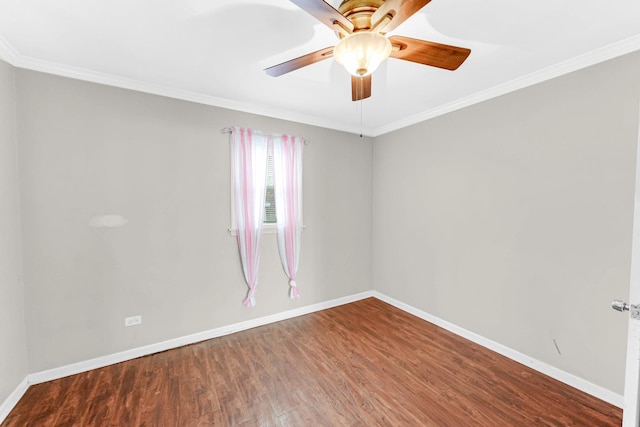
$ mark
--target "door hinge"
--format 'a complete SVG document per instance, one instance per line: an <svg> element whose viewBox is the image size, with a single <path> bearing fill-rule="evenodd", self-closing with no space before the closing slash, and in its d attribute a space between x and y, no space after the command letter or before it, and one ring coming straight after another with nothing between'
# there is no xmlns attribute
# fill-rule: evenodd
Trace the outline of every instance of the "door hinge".
<svg viewBox="0 0 640 427"><path fill-rule="evenodd" d="M623 301L619 300L614 300L612 303L612 307L613 309L621 312L628 311L630 312L630 317L635 320L640 320L640 305L630 305Z"/></svg>

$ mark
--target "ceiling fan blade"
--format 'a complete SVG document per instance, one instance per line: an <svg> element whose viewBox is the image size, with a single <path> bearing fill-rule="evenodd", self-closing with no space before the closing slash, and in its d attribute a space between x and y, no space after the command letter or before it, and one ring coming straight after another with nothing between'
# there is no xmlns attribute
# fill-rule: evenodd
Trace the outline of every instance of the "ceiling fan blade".
<svg viewBox="0 0 640 427"><path fill-rule="evenodd" d="M383 4L375 11L371 17L371 24L374 31L386 33L391 31L431 1L429 0L385 0ZM391 16L391 20L385 19L387 15Z"/></svg>
<svg viewBox="0 0 640 427"><path fill-rule="evenodd" d="M349 35L354 29L353 23L332 6L323 0L292 0L290 1L310 14L327 26L332 29L343 33L343 35Z"/></svg>
<svg viewBox="0 0 640 427"><path fill-rule="evenodd" d="M450 70L455 70L464 62L471 52L470 49L441 44L437 43L400 36L392 36L389 39L393 47L390 57Z"/></svg>
<svg viewBox="0 0 640 427"><path fill-rule="evenodd" d="M367 75L369 76L361 77L351 76L352 90L352 100L355 101L361 100L367 98L371 96L371 85L372 79L371 75Z"/></svg>
<svg viewBox="0 0 640 427"><path fill-rule="evenodd" d="M280 64L275 65L265 69L264 71L271 76L277 77L295 70L331 57L333 56L333 46L331 46L312 53L301 56Z"/></svg>

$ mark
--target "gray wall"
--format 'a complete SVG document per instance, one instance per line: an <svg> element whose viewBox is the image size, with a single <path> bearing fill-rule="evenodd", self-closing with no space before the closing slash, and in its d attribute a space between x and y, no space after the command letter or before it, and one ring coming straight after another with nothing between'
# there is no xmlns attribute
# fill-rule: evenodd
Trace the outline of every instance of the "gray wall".
<svg viewBox="0 0 640 427"><path fill-rule="evenodd" d="M23 289L21 273L20 246L20 227L18 183L18 173L14 84L14 68L0 60L0 403L2 403L26 376L28 372L27 366L26 337L24 315Z"/></svg>
<svg viewBox="0 0 640 427"><path fill-rule="evenodd" d="M0 304L0 402L27 374L371 289L375 289L516 350L622 394L627 318L610 311L609 302L628 293L639 93L640 54L633 54L450 114L372 140L334 131L21 70L0 63L0 167L2 240L0 244L2 297ZM257 307L247 310L240 303L246 291L238 262L235 239L228 234L230 178L228 141L219 129L234 124L275 132L295 133L312 141L305 153L305 222L299 278L302 300L287 299L287 282L279 262L274 234L264 236ZM19 248L16 158L16 132L18 136L25 306L23 314ZM116 230L89 228L90 217L102 214L121 214L130 221ZM142 326L123 328L124 316L143 315Z"/></svg>
<svg viewBox="0 0 640 427"><path fill-rule="evenodd" d="M635 53L386 135L374 140L373 269L374 289L476 333L620 394L623 390L627 318L610 310L610 300L628 296L640 82L640 53Z"/></svg>
<svg viewBox="0 0 640 427"><path fill-rule="evenodd" d="M372 140L338 132L18 69L17 82L25 282L29 364L32 372L75 362L369 290L371 285ZM299 134L312 142L305 149L304 190L304 219L307 229L303 232L298 281L302 297L295 301L288 299L288 282L280 264L275 235L264 235L256 308L248 309L240 304L247 291L238 261L236 240L227 231L230 224L230 164L228 136L219 130L233 124L271 132ZM103 214L120 214L129 220L126 226L113 229L89 228L90 217ZM124 316L143 315L143 325L124 328Z"/></svg>

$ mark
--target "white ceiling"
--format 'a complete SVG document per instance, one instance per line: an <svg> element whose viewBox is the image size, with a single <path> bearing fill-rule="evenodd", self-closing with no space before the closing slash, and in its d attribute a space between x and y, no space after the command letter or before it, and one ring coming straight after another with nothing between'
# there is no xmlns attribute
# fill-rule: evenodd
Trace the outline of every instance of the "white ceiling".
<svg viewBox="0 0 640 427"><path fill-rule="evenodd" d="M636 50L640 50L640 0L434 0L391 33L472 49L469 59L454 72L389 58L373 75L372 97L361 102L351 102L350 75L331 58L276 78L265 75L263 68L336 44L335 33L287 0L102 0L4 0L0 2L0 57L16 66L218 106L277 117L340 130L374 136ZM328 1L337 8L341 0Z"/></svg>

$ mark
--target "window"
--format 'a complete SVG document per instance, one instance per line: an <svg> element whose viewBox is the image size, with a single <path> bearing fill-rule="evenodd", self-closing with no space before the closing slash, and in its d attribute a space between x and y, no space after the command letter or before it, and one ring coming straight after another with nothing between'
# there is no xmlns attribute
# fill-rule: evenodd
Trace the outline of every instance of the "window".
<svg viewBox="0 0 640 427"><path fill-rule="evenodd" d="M273 234L276 232L277 217L276 214L276 197L273 182L273 156L269 155L267 158L267 187L265 192L264 211L264 219L262 229L262 233ZM236 209L234 197L233 182L231 184L231 227L229 227L229 231L234 237L238 228L236 221L236 217L235 213Z"/></svg>
<svg viewBox="0 0 640 427"><path fill-rule="evenodd" d="M255 307L255 300L262 233L266 229L277 234L278 251L283 268L289 280L289 297L295 299L299 297L299 293L296 280L300 248L300 236L303 228L302 215L302 156L304 139L288 135L266 135L252 130L233 127L230 142L232 178L231 205L232 226L230 231L237 236L238 249L244 277L248 287L247 296L242 302L246 307ZM237 230L233 225L234 218L237 222Z"/></svg>
<svg viewBox="0 0 640 427"><path fill-rule="evenodd" d="M276 191L280 195L285 206L291 204L293 210L285 210L281 219L287 224L302 224L302 196L300 191L296 196L292 196L289 191L297 192L292 188L301 188L302 164L302 145L304 141L297 137L274 135L267 135L254 130L249 133L240 133L238 139L230 138L231 145L230 214L230 223L229 232L235 236L238 227L236 216L236 204L243 206L243 202L235 199L238 189L234 189L234 182L241 183L248 179L253 185L264 186L261 191L254 192L248 205L258 207L260 195L265 194L262 227L263 233L277 233ZM253 166L253 174L249 172L239 173L243 167L244 162L250 162ZM283 185L282 189L277 189L275 184L278 179L293 183L289 185ZM253 225L258 218L258 212L254 212L249 220ZM280 166L279 173L285 174L287 178L276 176L278 172L274 170L278 163ZM251 146L247 145L244 138L250 138ZM248 130L238 128L237 132L245 132ZM274 152L280 157L274 159ZM286 162L284 156L288 156ZM288 218L292 215L296 218ZM249 211L254 208L249 207Z"/></svg>
<svg viewBox="0 0 640 427"><path fill-rule="evenodd" d="M277 222L275 196L274 185L274 176L273 155L268 153L267 160L267 170L265 202L265 213L263 223L263 233L273 234L276 233L276 228ZM233 187L233 176L231 176L231 207L230 211L231 217L231 225L228 231L233 235L236 235L237 226L235 218L235 197Z"/></svg>
<svg viewBox="0 0 640 427"><path fill-rule="evenodd" d="M267 158L267 182L265 202L265 210L264 223L265 225L272 224L276 224L276 213L275 196L274 189L273 166L273 156L271 153Z"/></svg>

